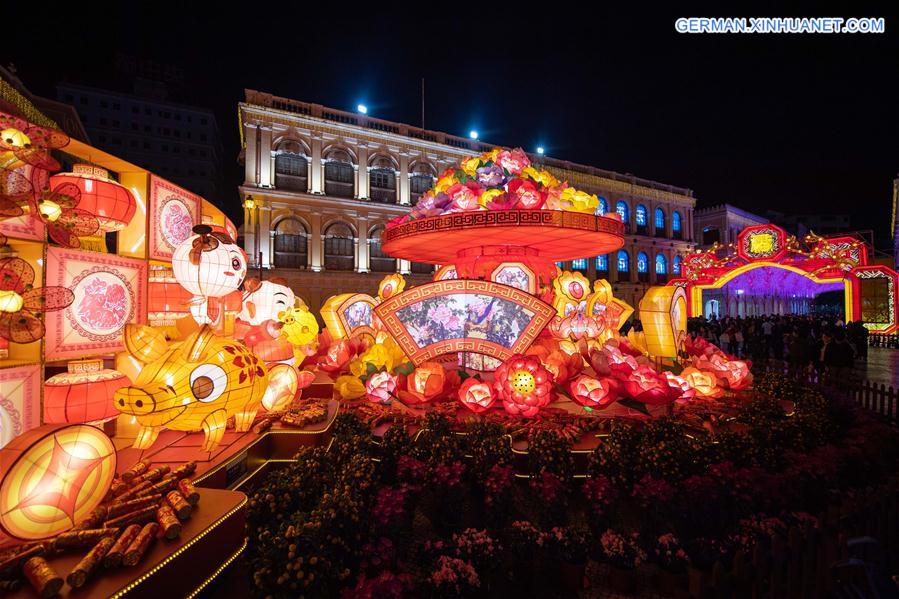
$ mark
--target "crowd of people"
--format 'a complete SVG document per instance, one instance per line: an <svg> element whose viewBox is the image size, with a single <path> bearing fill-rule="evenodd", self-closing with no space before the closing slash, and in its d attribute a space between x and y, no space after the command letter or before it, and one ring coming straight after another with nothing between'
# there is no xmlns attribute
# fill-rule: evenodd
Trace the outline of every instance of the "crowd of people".
<svg viewBox="0 0 899 599"><path fill-rule="evenodd" d="M730 354L752 360L753 364L761 366L771 361L784 362L795 372L814 369L834 378L848 373L853 369L856 360L867 359L868 332L861 322L844 322L837 317L805 315L763 315L765 316L710 318L691 318L688 322L688 334L700 336L717 345Z"/></svg>

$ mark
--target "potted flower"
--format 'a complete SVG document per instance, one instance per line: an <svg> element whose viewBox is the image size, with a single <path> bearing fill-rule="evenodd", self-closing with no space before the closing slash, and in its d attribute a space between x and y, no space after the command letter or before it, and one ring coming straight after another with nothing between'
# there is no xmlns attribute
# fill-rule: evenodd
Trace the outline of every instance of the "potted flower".
<svg viewBox="0 0 899 599"><path fill-rule="evenodd" d="M572 593L576 593L585 587L585 572L589 542L589 529L584 525L570 525L562 527L555 527L543 533L543 546L549 556L557 562L560 580L563 588Z"/></svg>
<svg viewBox="0 0 899 599"><path fill-rule="evenodd" d="M658 591L672 596L677 590L685 588L689 561L689 557L676 536L670 532L661 535L657 538L649 553L650 560L659 566L660 572L657 581L657 587Z"/></svg>
<svg viewBox="0 0 899 599"><path fill-rule="evenodd" d="M431 571L426 580L427 585L440 597L450 597L469 596L481 587L481 581L477 572L471 563L461 559L447 555L439 555Z"/></svg>
<svg viewBox="0 0 899 599"><path fill-rule="evenodd" d="M638 532L624 533L609 529L601 535L600 540L605 560L610 566L608 583L612 589L622 593L632 594L636 592L637 586L636 567L646 561L646 552L638 545Z"/></svg>

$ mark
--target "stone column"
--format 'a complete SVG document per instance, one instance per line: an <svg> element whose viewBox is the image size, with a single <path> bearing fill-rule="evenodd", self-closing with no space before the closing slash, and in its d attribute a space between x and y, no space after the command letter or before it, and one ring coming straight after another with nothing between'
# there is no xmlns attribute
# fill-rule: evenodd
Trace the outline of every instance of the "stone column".
<svg viewBox="0 0 899 599"><path fill-rule="evenodd" d="M259 186L271 188L274 184L272 175L273 171L272 148L272 128L267 126L259 127L261 132L258 153L259 159Z"/></svg>
<svg viewBox="0 0 899 599"><path fill-rule="evenodd" d="M256 215L257 213L257 208L249 209L244 204L244 224L243 228L244 250L247 254L250 264L255 265L257 261L256 237L257 219ZM245 197L244 202L247 202Z"/></svg>
<svg viewBox="0 0 899 599"><path fill-rule="evenodd" d="M370 260L368 238L368 220L364 217L359 217L356 222L358 233L357 237L358 241L357 243L356 272L362 273L366 273L370 271Z"/></svg>
<svg viewBox="0 0 899 599"><path fill-rule="evenodd" d="M655 217L655 205L654 201L650 200L647 206L647 234L652 237L655 237L656 232Z"/></svg>
<svg viewBox="0 0 899 599"><path fill-rule="evenodd" d="M397 203L404 205L410 205L411 203L409 169L409 153L402 150L399 154L399 163L400 167L398 175L397 192Z"/></svg>
<svg viewBox="0 0 899 599"><path fill-rule="evenodd" d="M313 132L311 146L312 154L310 163L309 192L320 195L324 193L324 169L322 159L322 139L321 134Z"/></svg>
<svg viewBox="0 0 899 599"><path fill-rule="evenodd" d="M617 254L618 250L615 250L607 255L608 267L608 279L611 284L616 284L618 280L618 273Z"/></svg>
<svg viewBox="0 0 899 599"><path fill-rule="evenodd" d="M258 127L246 122L244 131L246 140L245 159L245 185L252 186L258 186L259 181L257 168L258 166L258 145L257 141Z"/></svg>
<svg viewBox="0 0 899 599"><path fill-rule="evenodd" d="M411 273L411 264L408 260L400 259L396 261L399 274L407 275Z"/></svg>
<svg viewBox="0 0 899 599"><path fill-rule="evenodd" d="M271 268L272 250L271 227L271 206L267 204L265 205L260 205L258 209L259 213L260 236L259 243L259 247L258 251L262 253L262 259L261 266L264 268Z"/></svg>
<svg viewBox="0 0 899 599"><path fill-rule="evenodd" d="M322 221L321 214L317 212L309 213L310 224L311 228L309 242L310 269L315 272L320 272L323 268L323 250L322 227Z"/></svg>
<svg viewBox="0 0 899 599"><path fill-rule="evenodd" d="M368 150L368 145L365 143L359 143L357 147L358 149L358 165L356 175L356 193L355 197L358 199L368 199L370 195L370 184L368 164L369 155Z"/></svg>

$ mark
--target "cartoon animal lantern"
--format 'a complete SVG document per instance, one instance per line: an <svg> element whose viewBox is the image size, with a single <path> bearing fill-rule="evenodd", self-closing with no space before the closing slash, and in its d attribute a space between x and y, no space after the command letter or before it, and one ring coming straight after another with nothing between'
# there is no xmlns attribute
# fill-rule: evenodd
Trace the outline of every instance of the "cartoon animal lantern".
<svg viewBox="0 0 899 599"><path fill-rule="evenodd" d="M175 249L172 259L173 272L177 281L194 296L191 302L191 312L198 324L218 324L224 313L223 309L209 310L208 298L221 298L238 289L247 273L247 258L244 252L227 233L215 231L208 225L193 226L194 235L184 241ZM215 319L209 313L215 313Z"/></svg>
<svg viewBox="0 0 899 599"><path fill-rule="evenodd" d="M295 303L295 295L285 279L278 277L262 281L254 278L247 279L244 287L249 293L245 296L242 309L237 318L251 325L258 325L270 320L277 320L279 313L294 307Z"/></svg>
<svg viewBox="0 0 899 599"><path fill-rule="evenodd" d="M234 416L237 431L247 431L252 424L269 381L269 370L245 345L232 339L215 335L207 324L178 344L169 345L162 336L152 334L150 327L128 324L124 336L126 351L145 365L132 385L118 390L114 397L115 406L122 413L134 416L141 427L134 444L134 448L147 449L155 441L161 428L185 431L203 430L205 437L203 451L212 452L222 439L228 418ZM272 398L271 404L279 403Z"/></svg>

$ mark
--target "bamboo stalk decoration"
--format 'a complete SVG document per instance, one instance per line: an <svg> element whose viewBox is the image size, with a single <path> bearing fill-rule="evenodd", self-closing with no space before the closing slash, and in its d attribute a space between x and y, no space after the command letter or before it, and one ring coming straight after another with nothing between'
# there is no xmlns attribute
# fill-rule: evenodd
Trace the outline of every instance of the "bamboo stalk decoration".
<svg viewBox="0 0 899 599"><path fill-rule="evenodd" d="M119 567L122 563L125 552L141 531L143 526L136 524L132 524L127 527L114 544L104 558L104 567L110 569Z"/></svg>
<svg viewBox="0 0 899 599"><path fill-rule="evenodd" d="M143 474L136 476L132 479L132 485L138 485L148 481L153 483L161 479L162 477L171 472L171 468L165 464L164 466L159 466L148 471ZM134 486L132 488L133 491Z"/></svg>
<svg viewBox="0 0 899 599"><path fill-rule="evenodd" d="M5 580L0 581L0 593L10 594L17 593L21 589L22 585L21 579L15 578L17 579Z"/></svg>
<svg viewBox="0 0 899 599"><path fill-rule="evenodd" d="M171 540L179 537L182 531L182 525L177 517L171 507L167 505L160 506L156 513L156 520L160 527L165 538Z"/></svg>
<svg viewBox="0 0 899 599"><path fill-rule="evenodd" d="M177 485L178 479L172 475L167 475L167 476L146 489L138 493L136 497L144 497L149 495L153 495L165 493L172 489Z"/></svg>
<svg viewBox="0 0 899 599"><path fill-rule="evenodd" d="M179 481L178 486L178 490L184 497L190 505L194 506L198 504L199 500L199 493L191 480L186 478Z"/></svg>
<svg viewBox="0 0 899 599"><path fill-rule="evenodd" d="M81 522L76 526L75 526L73 530L80 530L100 528L108 516L106 506L101 505L96 508Z"/></svg>
<svg viewBox="0 0 899 599"><path fill-rule="evenodd" d="M73 588L79 588L85 584L91 576L95 574L102 564L106 555L116 542L116 537L105 537L98 542L73 569L66 578L66 582Z"/></svg>
<svg viewBox="0 0 899 599"><path fill-rule="evenodd" d="M190 517L192 509L191 505L187 501L181 493L177 491L171 491L166 496L166 501L172 508L177 516L181 521L186 520Z"/></svg>
<svg viewBox="0 0 899 599"><path fill-rule="evenodd" d="M37 543L21 549L15 549L12 554L5 557L0 563L0 577L5 577L17 572L24 562L36 556L40 556L46 554L46 545L43 543Z"/></svg>
<svg viewBox="0 0 899 599"><path fill-rule="evenodd" d="M155 481L145 480L136 484L120 495L118 497L119 500L123 501L132 499L138 497L141 492L153 486L154 482Z"/></svg>
<svg viewBox="0 0 899 599"><path fill-rule="evenodd" d="M159 525L155 522L151 522L146 524L125 552L123 559L123 565L128 566L135 566L142 558L155 538L159 530Z"/></svg>
<svg viewBox="0 0 899 599"><path fill-rule="evenodd" d="M156 505L151 505L123 515L111 520L108 520L105 525L109 528L117 528L132 524L144 523L152 520L155 515Z"/></svg>
<svg viewBox="0 0 899 599"><path fill-rule="evenodd" d="M105 537L118 535L118 529L107 522L106 527L102 528L78 530L74 530L63 533L54 538L52 542L53 549L61 551L71 549L79 549L93 546Z"/></svg>
<svg viewBox="0 0 899 599"><path fill-rule="evenodd" d="M132 484L134 478L147 472L149 468L149 461L140 461L121 474L121 479L127 484Z"/></svg>
<svg viewBox="0 0 899 599"><path fill-rule="evenodd" d="M26 578L37 593L40 598L48 598L53 597L58 594L64 583L63 578L56 573L43 557L37 556L29 559L23 566L23 572Z"/></svg>
<svg viewBox="0 0 899 599"><path fill-rule="evenodd" d="M161 494L156 494L142 497L122 502L113 503L108 507L107 514L107 519L112 519L144 508L153 505L157 505L162 499Z"/></svg>

